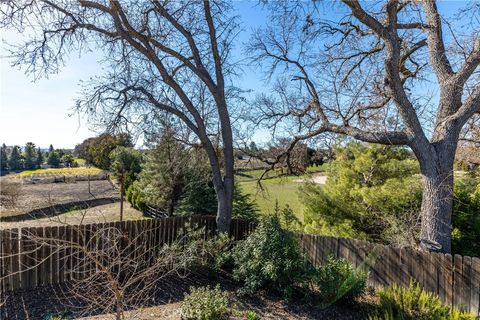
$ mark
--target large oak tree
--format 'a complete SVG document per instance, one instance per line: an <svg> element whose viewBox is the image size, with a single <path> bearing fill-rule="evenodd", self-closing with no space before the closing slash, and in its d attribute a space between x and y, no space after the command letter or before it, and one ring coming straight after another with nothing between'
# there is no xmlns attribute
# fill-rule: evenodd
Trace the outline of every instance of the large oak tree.
<svg viewBox="0 0 480 320"><path fill-rule="evenodd" d="M346 135L365 142L409 146L418 159L423 177L421 244L425 249L451 252L451 225L454 159L459 139L467 122L478 116L480 109L480 87L478 74L480 59L480 4L471 2L455 16L453 12L440 13L434 0L414 1L405 0L369 1L343 0L339 2L270 2L271 18L268 26L256 31L248 48L251 58L267 70L267 76L273 80L272 91L256 99L262 110L256 119L290 131L294 143L328 132Z"/></svg>
<svg viewBox="0 0 480 320"><path fill-rule="evenodd" d="M101 53L107 74L86 84L85 95L78 103L78 109L87 113L108 128L131 124L147 127L153 126L152 121L162 113L174 116L176 124L193 132L197 140L206 149L213 174L213 182L218 200L217 228L221 231L228 231L232 212L233 182L233 152L232 131L228 103L231 94L229 77L232 67L228 63L232 40L238 31L236 19L230 15L229 4L221 1L188 1L148 0L134 1L102 0L28 1L7 1L1 4L1 27L6 28L15 28L27 37L25 43L13 49L14 65L25 65L36 77L58 71L69 52L84 52L90 50Z"/></svg>

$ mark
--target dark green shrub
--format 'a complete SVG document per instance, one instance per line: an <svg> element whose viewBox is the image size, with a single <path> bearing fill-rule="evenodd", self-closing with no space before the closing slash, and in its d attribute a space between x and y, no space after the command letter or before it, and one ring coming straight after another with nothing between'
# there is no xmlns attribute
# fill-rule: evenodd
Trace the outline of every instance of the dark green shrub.
<svg viewBox="0 0 480 320"><path fill-rule="evenodd" d="M379 290L377 294L379 298L379 305L369 316L369 320L475 320L475 314L457 310L456 308L452 309L442 303L438 296L432 293L424 291L419 285L412 282L408 288L401 287L395 284Z"/></svg>
<svg viewBox="0 0 480 320"><path fill-rule="evenodd" d="M62 312L58 313L50 313L43 319L46 320L67 320L72 318L67 315L67 312Z"/></svg>
<svg viewBox="0 0 480 320"><path fill-rule="evenodd" d="M126 199L134 208L143 212L145 208L146 205L144 200L144 196L137 182L138 181L134 181L128 188L126 192Z"/></svg>
<svg viewBox="0 0 480 320"><path fill-rule="evenodd" d="M252 293L261 288L268 288L280 293L286 298L290 298L296 285L303 285L307 283L309 274L311 267L302 256L299 249L297 241L294 235L281 228L280 222L278 216L269 216L262 219L254 232L245 240L240 242L234 248L232 253L235 265L233 271L233 275L235 279L243 281L244 285L242 292L247 293Z"/></svg>
<svg viewBox="0 0 480 320"><path fill-rule="evenodd" d="M344 301L349 300L361 295L365 288L368 273L355 270L353 266L346 259L335 259L332 257L328 257L325 265L321 266L317 269L313 278L313 282L318 288L321 301L325 304L331 304L338 301Z"/></svg>
<svg viewBox="0 0 480 320"><path fill-rule="evenodd" d="M252 199L251 195L243 192L239 184L235 184L234 187L233 203L232 214L232 218L240 219L245 220L252 221L256 221L258 217L259 210L258 206L254 200Z"/></svg>
<svg viewBox="0 0 480 320"><path fill-rule="evenodd" d="M181 318L187 320L212 320L221 319L228 311L228 298L227 293L221 290L218 284L213 290L209 287L190 288L190 294L186 295L181 307Z"/></svg>
<svg viewBox="0 0 480 320"><path fill-rule="evenodd" d="M452 252L463 255L480 257L480 177L471 174L466 174L462 177L455 180L454 191L454 196L452 222Z"/></svg>
<svg viewBox="0 0 480 320"><path fill-rule="evenodd" d="M166 264L178 266L186 273L193 271L205 269L215 270L220 268L230 257L231 240L227 234L222 233L208 236L205 227L198 228L197 226L187 225L185 229L172 244L167 244L162 246L159 253L160 256L167 256L170 261Z"/></svg>

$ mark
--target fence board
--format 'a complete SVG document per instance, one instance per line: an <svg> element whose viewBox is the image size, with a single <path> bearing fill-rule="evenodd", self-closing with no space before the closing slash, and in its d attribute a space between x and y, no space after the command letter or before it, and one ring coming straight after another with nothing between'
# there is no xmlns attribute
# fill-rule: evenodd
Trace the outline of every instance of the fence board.
<svg viewBox="0 0 480 320"><path fill-rule="evenodd" d="M440 298L443 302L447 302L447 298L446 294L447 290L446 273L446 263L445 255L439 253L435 254L437 270L438 280L438 294Z"/></svg>
<svg viewBox="0 0 480 320"><path fill-rule="evenodd" d="M471 285L470 308L470 310L477 310L478 312L479 317L480 315L480 258L472 258L472 268Z"/></svg>
<svg viewBox="0 0 480 320"><path fill-rule="evenodd" d="M462 302L463 304L462 297L463 277L462 268L463 260L461 255L455 254L454 257L454 274L453 279L454 283L453 304L459 306L463 306Z"/></svg>
<svg viewBox="0 0 480 320"><path fill-rule="evenodd" d="M451 306L453 306L454 301L453 297L454 291L454 282L453 277L454 273L453 268L453 259L451 255L446 253L445 258L445 272L446 294L446 303Z"/></svg>
<svg viewBox="0 0 480 320"><path fill-rule="evenodd" d="M59 254L58 250L59 246L52 246L55 244L51 242L50 245L51 245L50 250L51 248L51 282L49 283L57 283L60 281L59 268ZM56 239L60 238L59 237L59 231L58 226L54 226L50 228L49 238Z"/></svg>
<svg viewBox="0 0 480 320"><path fill-rule="evenodd" d="M18 253L20 249L19 246L19 229L13 229L12 233L11 234L11 239L12 243L11 245L12 253L17 253L12 256L12 273L13 271L12 286L13 290L20 289L21 287L20 266L19 256Z"/></svg>
<svg viewBox="0 0 480 320"><path fill-rule="evenodd" d="M424 288L429 291L438 294L438 273L436 265L435 266L436 260L436 254L434 253L426 253L425 256L424 263L425 261L424 270Z"/></svg>
<svg viewBox="0 0 480 320"><path fill-rule="evenodd" d="M471 268L472 261L471 257L465 256L464 258L463 256L462 277L462 282L461 301L461 305L465 308L463 309L470 310L471 280L472 275Z"/></svg>
<svg viewBox="0 0 480 320"><path fill-rule="evenodd" d="M2 254L3 252L2 261L2 268L3 272L2 283L2 290L7 291L12 290L11 281L11 276L12 271L11 264L12 256L11 243L10 230L5 230L2 234L0 238L2 243Z"/></svg>
<svg viewBox="0 0 480 320"><path fill-rule="evenodd" d="M400 248L399 251L399 263L398 267L399 277L399 284L405 287L408 287L410 280L410 276L408 266L409 268L409 258L410 256L406 248Z"/></svg>
<svg viewBox="0 0 480 320"><path fill-rule="evenodd" d="M185 225L190 224L194 227L205 226L205 236L213 233L216 225L215 217L209 216L187 218L179 217L133 221L115 222L93 225L26 228L0 231L0 292L68 281L72 279L80 279L95 272L96 267L92 264L79 267L83 254L72 247L67 247L63 250L56 250L51 241L66 241L85 246L90 250L103 250L108 246L113 232L121 232L133 241L122 240L124 255L141 254L147 263L151 263L158 255L159 246L176 240L180 234L184 234ZM421 252L410 248L396 248L377 245L361 240L298 234L299 240L302 250L315 266L323 264L328 256L342 257L350 261L356 268L370 272L369 285L378 286L394 283L407 286L411 279L415 280L427 290L438 294L443 301L450 305L454 304L478 313L480 305L480 259L446 254ZM255 224L234 220L231 225L230 236L237 240L241 239L254 229ZM134 250L140 246L143 250Z"/></svg>

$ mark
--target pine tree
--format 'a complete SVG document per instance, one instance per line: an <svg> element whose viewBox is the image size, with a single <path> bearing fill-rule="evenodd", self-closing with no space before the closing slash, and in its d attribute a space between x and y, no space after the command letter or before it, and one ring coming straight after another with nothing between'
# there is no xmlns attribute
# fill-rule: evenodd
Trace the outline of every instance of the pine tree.
<svg viewBox="0 0 480 320"><path fill-rule="evenodd" d="M47 160L48 158L50 154L50 153L54 152L55 149L54 148L52 144L51 143L47 152L46 153Z"/></svg>
<svg viewBox="0 0 480 320"><path fill-rule="evenodd" d="M22 169L22 161L21 157L20 150L19 146L14 146L11 152L8 164L9 169L13 171L17 171Z"/></svg>
<svg viewBox="0 0 480 320"><path fill-rule="evenodd" d="M7 148L5 144L3 144L0 149L0 174L4 172L8 171L8 161Z"/></svg>
<svg viewBox="0 0 480 320"><path fill-rule="evenodd" d="M47 159L47 164L54 168L58 168L60 165L60 159L56 151L53 150L49 152Z"/></svg>
<svg viewBox="0 0 480 320"><path fill-rule="evenodd" d="M25 146L24 155L24 169L27 170L32 170L36 168L36 157L37 157L35 148L35 144L31 142L27 142Z"/></svg>
<svg viewBox="0 0 480 320"><path fill-rule="evenodd" d="M40 168L44 161L44 157L42 152L39 146L37 150L36 165L39 169Z"/></svg>

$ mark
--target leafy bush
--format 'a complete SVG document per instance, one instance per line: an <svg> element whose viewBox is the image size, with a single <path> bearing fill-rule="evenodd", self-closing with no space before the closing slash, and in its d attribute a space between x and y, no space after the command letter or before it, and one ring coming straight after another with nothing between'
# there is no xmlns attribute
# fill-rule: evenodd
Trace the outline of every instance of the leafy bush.
<svg viewBox="0 0 480 320"><path fill-rule="evenodd" d="M379 300L379 306L369 316L369 320L447 320L475 320L474 313L469 313L456 309L452 309L442 303L438 296L425 291L417 284L411 282L409 288L401 287L395 284L389 286L378 291Z"/></svg>
<svg viewBox="0 0 480 320"><path fill-rule="evenodd" d="M335 149L336 160L331 162L327 173L328 178L324 187L313 184L307 184L301 188L301 197L306 206L305 217L306 231L311 233L334 234L347 237L364 238L375 241L389 241L384 233L389 233L389 228L401 221L414 221L415 219L404 218L405 214L410 212L417 213L421 202L421 180L415 174L419 173L419 165L404 148L360 143L351 143L344 147ZM400 229L409 230L409 228L400 227Z"/></svg>
<svg viewBox="0 0 480 320"><path fill-rule="evenodd" d="M254 232L249 235L247 239L238 243L234 248L232 253L235 265L233 271L233 275L236 280L240 280L244 282L243 293L252 293L261 288L265 287L276 291L282 294L285 298L289 298L292 294L295 286L306 284L311 267L302 256L299 249L297 241L292 234L281 228L280 222L278 216L269 216L262 219Z"/></svg>
<svg viewBox="0 0 480 320"><path fill-rule="evenodd" d="M228 311L228 298L227 293L221 290L218 284L213 290L208 287L190 288L190 294L186 295L181 307L181 318L187 320L212 320L221 319Z"/></svg>
<svg viewBox="0 0 480 320"><path fill-rule="evenodd" d="M109 153L110 160L110 170L116 178L119 184L123 184L126 191L129 187L137 178L142 169L143 156L141 152L130 147L118 146Z"/></svg>
<svg viewBox="0 0 480 320"><path fill-rule="evenodd" d="M313 278L313 282L318 286L319 291L319 295L323 303L330 304L339 301L345 301L361 295L365 289L368 273L355 270L351 264L346 259L334 259L332 256L328 257L325 265L321 266L317 269Z"/></svg>
<svg viewBox="0 0 480 320"><path fill-rule="evenodd" d="M199 228L195 226L191 226L187 225L184 232L171 244L162 245L158 256L167 256L169 260L167 265L180 266L180 269L187 273L196 269L200 269L204 268L211 269L217 269L223 265L230 257L229 249L231 246L231 240L228 235L223 233L212 235L207 235L205 227Z"/></svg>
<svg viewBox="0 0 480 320"><path fill-rule="evenodd" d="M260 316L258 316L258 314L253 311L247 311L245 314L245 318L248 320L260 320Z"/></svg>
<svg viewBox="0 0 480 320"><path fill-rule="evenodd" d="M132 206L134 208L143 212L146 206L145 202L144 201L144 197L141 189L138 184L138 181L134 181L128 188L126 192L126 199Z"/></svg>
<svg viewBox="0 0 480 320"><path fill-rule="evenodd" d="M58 313L50 313L43 319L46 320L67 320L72 318L67 315L67 312L62 312Z"/></svg>
<svg viewBox="0 0 480 320"><path fill-rule="evenodd" d="M452 222L452 251L457 254L480 257L480 178L468 173L465 177L455 179L454 192L454 196Z"/></svg>

